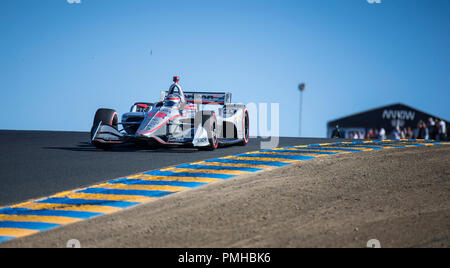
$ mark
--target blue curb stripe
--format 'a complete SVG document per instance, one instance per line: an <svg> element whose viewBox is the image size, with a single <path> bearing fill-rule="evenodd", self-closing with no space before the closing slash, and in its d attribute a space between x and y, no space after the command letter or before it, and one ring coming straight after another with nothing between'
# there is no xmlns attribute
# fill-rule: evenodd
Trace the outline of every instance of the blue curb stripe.
<svg viewBox="0 0 450 268"><path fill-rule="evenodd" d="M280 162L270 161L263 161L245 160L225 159L214 159L212 160L207 160L204 162L214 162L221 163L240 164L259 165L263 165L279 167L284 166L291 165L291 163Z"/></svg>
<svg viewBox="0 0 450 268"><path fill-rule="evenodd" d="M264 154L260 154L254 153L256 154L242 154L234 156L236 157L253 157L272 158L286 159L295 160L302 160L304 161L316 158L312 156L293 155L286 155Z"/></svg>
<svg viewBox="0 0 450 268"><path fill-rule="evenodd" d="M258 168L240 167L232 167L218 166L202 165L184 164L186 165L175 166L175 168L197 169L217 170L223 170L240 171L255 172L263 170L263 169Z"/></svg>
<svg viewBox="0 0 450 268"><path fill-rule="evenodd" d="M82 219L86 219L97 216L103 215L103 213L92 212L76 211L54 210L33 210L25 208L12 208L8 207L0 210L0 214L11 215L19 215L42 216L53 216L66 217Z"/></svg>
<svg viewBox="0 0 450 268"><path fill-rule="evenodd" d="M76 205L87 205L106 206L122 208L133 206L140 204L140 203L135 202L119 201L101 200L79 199L62 198L56 197L51 197L53 198L48 198L43 200L35 201L35 203L61 204Z"/></svg>
<svg viewBox="0 0 450 268"><path fill-rule="evenodd" d="M108 182L112 184L116 184L137 185L152 185L167 186L171 186L188 187L193 188L201 186L208 184L209 183L195 182L175 181L154 181L135 179L128 179L125 178L121 179L115 180Z"/></svg>
<svg viewBox="0 0 450 268"><path fill-rule="evenodd" d="M313 151L303 150L300 148L294 148L299 150L265 150L260 152L271 152L288 153L297 153L302 154L300 153L311 154L317 154L334 155L339 153L333 152L329 152L323 151L319 152Z"/></svg>
<svg viewBox="0 0 450 268"><path fill-rule="evenodd" d="M168 191L146 190L134 190L118 189L96 188L90 188L76 192L81 193L97 194L114 195L133 195L137 196L156 197L160 197L173 193L173 192ZM128 205L126 206L128 206L140 204L141 203L133 202L127 202L132 204Z"/></svg>
<svg viewBox="0 0 450 268"><path fill-rule="evenodd" d="M52 223L38 222L30 222L10 221L0 221L0 228L14 228L23 229L38 230L42 231L47 230L61 225L59 224Z"/></svg>
<svg viewBox="0 0 450 268"><path fill-rule="evenodd" d="M179 172L165 171L155 170L157 171L152 171L144 173L142 174L147 175L159 176L180 177L198 177L211 178L224 179L228 179L236 176L234 175L223 174L205 173L199 173Z"/></svg>
<svg viewBox="0 0 450 268"><path fill-rule="evenodd" d="M4 236L0 236L0 243L5 242L9 240L13 239L16 237Z"/></svg>

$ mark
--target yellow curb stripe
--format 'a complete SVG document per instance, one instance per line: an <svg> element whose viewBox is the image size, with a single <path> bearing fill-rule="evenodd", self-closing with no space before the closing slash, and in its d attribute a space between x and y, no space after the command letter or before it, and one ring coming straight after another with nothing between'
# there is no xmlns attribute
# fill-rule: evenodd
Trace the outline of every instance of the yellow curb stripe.
<svg viewBox="0 0 450 268"><path fill-rule="evenodd" d="M229 163L211 162L198 162L192 164L201 165L219 166L228 167L244 167L262 169L272 169L277 167L265 165L241 164L235 163Z"/></svg>
<svg viewBox="0 0 450 268"><path fill-rule="evenodd" d="M31 235L40 232L37 230L22 229L16 228L4 228L0 227L0 236L4 236L15 237L17 238Z"/></svg>
<svg viewBox="0 0 450 268"><path fill-rule="evenodd" d="M91 212L102 213L106 214L115 212L123 210L122 208L106 206L88 205L79 205L57 204L35 203L28 202L30 203L19 204L11 207L16 208L25 208L35 210L53 210L74 211L78 211Z"/></svg>
<svg viewBox="0 0 450 268"><path fill-rule="evenodd" d="M260 161L278 162L287 163L296 163L302 160L295 160L278 158L260 157L241 157L231 156L229 157L225 157L221 159L228 159L241 160Z"/></svg>
<svg viewBox="0 0 450 268"><path fill-rule="evenodd" d="M328 147L330 148L326 147L325 149L355 149L363 151L373 151L376 149L368 148L352 146L345 145L345 146L334 145L334 147Z"/></svg>
<svg viewBox="0 0 450 268"><path fill-rule="evenodd" d="M165 185L138 185L130 184L132 185L116 183L109 184L111 183L104 183L106 184L101 184L93 187L96 188L116 189L129 190L140 190L159 191L163 191L176 192L186 190L191 188L188 187L184 187Z"/></svg>
<svg viewBox="0 0 450 268"><path fill-rule="evenodd" d="M0 214L0 221L4 221L33 222L53 223L56 224L67 224L76 222L81 221L81 219L65 217L53 216L42 216L20 215L6 215Z"/></svg>
<svg viewBox="0 0 450 268"><path fill-rule="evenodd" d="M198 169L178 168L174 168L176 167L172 168L163 169L160 171L170 171L177 172L196 173L208 173L219 174L238 175L242 175L252 173L247 171L231 170L216 170L202 169Z"/></svg>
<svg viewBox="0 0 450 268"><path fill-rule="evenodd" d="M291 152L293 153L276 152L262 152L259 154L274 155L284 155L301 156L306 156L321 157L328 156L327 154L323 154L305 153L297 152L299 153Z"/></svg>
<svg viewBox="0 0 450 268"><path fill-rule="evenodd" d="M318 155L313 153L317 152L319 155L321 151L322 152L326 152L339 154L350 153L352 153L347 151L343 151L328 149L321 150L315 149L299 149L291 148L287 148L282 150L287 150L295 152L299 152L301 154L305 154L300 152L304 151L308 151L308 153L314 155L314 156ZM326 154L322 154L326 156L328 155Z"/></svg>
<svg viewBox="0 0 450 268"><path fill-rule="evenodd" d="M69 193L67 194L59 194L52 196L55 197L69 198L76 199L97 200L118 201L137 202L142 203L151 200L156 199L152 197L137 196L129 195L121 195L105 194L101 194L79 193ZM92 186L95 188L98 186Z"/></svg>
<svg viewBox="0 0 450 268"><path fill-rule="evenodd" d="M174 181L193 182L212 183L214 182L223 181L223 179L210 178L196 177L178 177L162 176L158 176L146 175L143 174L139 175L135 175L127 177L127 179L138 179L152 181Z"/></svg>

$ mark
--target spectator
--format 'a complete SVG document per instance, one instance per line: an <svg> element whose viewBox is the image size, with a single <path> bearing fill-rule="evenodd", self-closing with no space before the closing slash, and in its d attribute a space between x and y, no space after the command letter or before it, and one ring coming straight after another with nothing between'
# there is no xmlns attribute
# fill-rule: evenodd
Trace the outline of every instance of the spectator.
<svg viewBox="0 0 450 268"><path fill-rule="evenodd" d="M376 138L375 133L373 129L369 129L366 134L366 139L371 140L375 139Z"/></svg>
<svg viewBox="0 0 450 268"><path fill-rule="evenodd" d="M392 136L393 139L400 139L401 137L401 131L399 126L397 126L393 131L391 136Z"/></svg>
<svg viewBox="0 0 450 268"><path fill-rule="evenodd" d="M446 122L444 120L440 120L439 123L438 133L439 137L438 136L437 140L446 140L447 138L447 133Z"/></svg>
<svg viewBox="0 0 450 268"><path fill-rule="evenodd" d="M434 119L432 123L430 118L429 124L428 122L427 126L429 134L429 139L436 139L436 137L438 134L436 120L435 121Z"/></svg>
<svg viewBox="0 0 450 268"><path fill-rule="evenodd" d="M418 124L418 134L417 138L420 139L428 139L429 137L429 132L427 126L424 121L420 120Z"/></svg>
<svg viewBox="0 0 450 268"><path fill-rule="evenodd" d="M365 135L364 134L362 131L359 131L358 134L358 138L362 140L363 140Z"/></svg>
<svg viewBox="0 0 450 268"><path fill-rule="evenodd" d="M414 136L413 131L411 127L407 127L409 128L406 128L406 133L405 138L408 139L413 139Z"/></svg>
<svg viewBox="0 0 450 268"><path fill-rule="evenodd" d="M424 139L430 139L429 130L427 127L426 123L424 121L423 123L423 127L425 131L425 135Z"/></svg>
<svg viewBox="0 0 450 268"><path fill-rule="evenodd" d="M440 138L440 132L439 134L440 128L439 130L440 126L440 120L436 118L434 123L435 123L432 132L433 130L433 135L430 135L430 139L437 140L441 139Z"/></svg>
<svg viewBox="0 0 450 268"><path fill-rule="evenodd" d="M342 134L339 128L339 125L336 125L336 127L333 131L331 137L332 138L342 138Z"/></svg>
<svg viewBox="0 0 450 268"><path fill-rule="evenodd" d="M428 120L427 126L429 133L429 138L434 139L436 138L436 123L434 119L430 117Z"/></svg>
<svg viewBox="0 0 450 268"><path fill-rule="evenodd" d="M401 135L400 134L401 139L406 139L407 133L407 128L403 128L400 133Z"/></svg>
<svg viewBox="0 0 450 268"><path fill-rule="evenodd" d="M350 132L348 132L346 138L351 139L353 139L354 136L352 131Z"/></svg>
<svg viewBox="0 0 450 268"><path fill-rule="evenodd" d="M381 127L378 134L379 139L384 140L386 139L386 133L385 129Z"/></svg>

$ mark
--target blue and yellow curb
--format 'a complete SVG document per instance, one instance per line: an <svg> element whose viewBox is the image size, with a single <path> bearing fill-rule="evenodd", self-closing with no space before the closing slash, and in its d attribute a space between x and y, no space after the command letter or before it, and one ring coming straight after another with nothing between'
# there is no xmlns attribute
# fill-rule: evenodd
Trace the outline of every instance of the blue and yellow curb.
<svg viewBox="0 0 450 268"><path fill-rule="evenodd" d="M233 178L239 176L290 165L316 158L344 154L385 149L450 144L449 142L440 142L429 140L376 140L370 141L341 142L295 146L263 150L192 163L179 165L132 175L92 186L56 194L51 196L6 207L0 208L0 243L13 239L31 235L36 233L99 216L109 214L142 204L178 192Z"/></svg>

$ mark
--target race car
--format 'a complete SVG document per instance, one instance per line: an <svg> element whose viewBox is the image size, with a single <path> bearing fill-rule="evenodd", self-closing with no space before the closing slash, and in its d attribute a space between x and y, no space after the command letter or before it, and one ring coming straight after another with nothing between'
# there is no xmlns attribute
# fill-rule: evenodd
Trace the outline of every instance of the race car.
<svg viewBox="0 0 450 268"><path fill-rule="evenodd" d="M184 92L179 84L179 76L173 76L173 82L168 91L162 91L160 101L155 103L139 102L134 104L129 112L122 115L122 123L118 119L118 115L115 110L102 108L97 110L91 131L91 143L97 148L106 150L111 149L113 145L126 143L145 144L152 147L167 146L193 147L202 150L216 150L219 146L232 145L246 145L249 140L249 114L245 104L231 104L231 93L219 92Z"/></svg>

